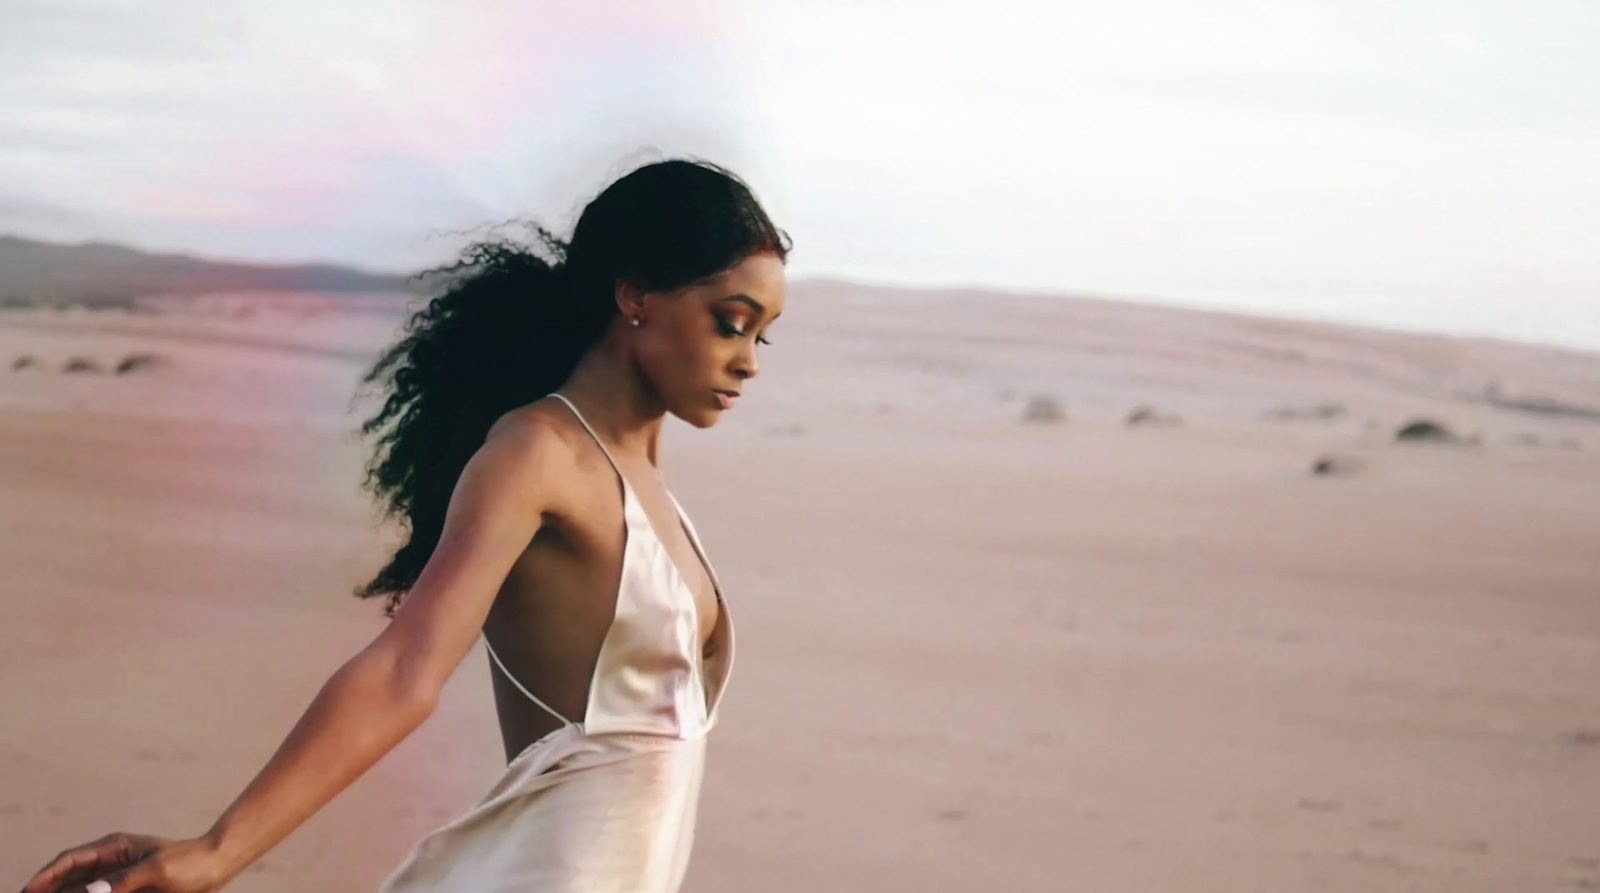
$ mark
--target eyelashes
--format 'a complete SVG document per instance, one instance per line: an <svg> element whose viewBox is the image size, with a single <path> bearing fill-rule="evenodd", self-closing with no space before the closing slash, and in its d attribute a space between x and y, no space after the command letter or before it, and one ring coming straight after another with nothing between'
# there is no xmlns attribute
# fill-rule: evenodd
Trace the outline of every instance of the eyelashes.
<svg viewBox="0 0 1600 893"><path fill-rule="evenodd" d="M720 333L726 337L742 337L746 335L745 331L734 326L723 317L719 315L715 316ZM761 336L757 336L756 340L758 344L769 345L772 343Z"/></svg>

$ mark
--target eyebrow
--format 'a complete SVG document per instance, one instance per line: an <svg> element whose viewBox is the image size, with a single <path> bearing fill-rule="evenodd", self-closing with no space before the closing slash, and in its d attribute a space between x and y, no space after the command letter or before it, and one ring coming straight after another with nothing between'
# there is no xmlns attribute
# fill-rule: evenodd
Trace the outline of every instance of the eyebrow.
<svg viewBox="0 0 1600 893"><path fill-rule="evenodd" d="M722 299L728 301L738 301L747 304L759 314L765 314L766 308L760 303L748 295L743 293L733 294ZM775 320L777 316L772 317Z"/></svg>

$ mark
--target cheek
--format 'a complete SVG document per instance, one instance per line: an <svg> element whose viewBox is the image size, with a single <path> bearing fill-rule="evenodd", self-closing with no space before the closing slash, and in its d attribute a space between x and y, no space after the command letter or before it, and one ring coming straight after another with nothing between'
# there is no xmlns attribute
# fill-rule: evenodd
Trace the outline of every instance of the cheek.
<svg viewBox="0 0 1600 893"><path fill-rule="evenodd" d="M686 322L679 322L672 326L659 328L643 353L646 369L659 387L666 391L703 383L724 359L726 341L708 335Z"/></svg>

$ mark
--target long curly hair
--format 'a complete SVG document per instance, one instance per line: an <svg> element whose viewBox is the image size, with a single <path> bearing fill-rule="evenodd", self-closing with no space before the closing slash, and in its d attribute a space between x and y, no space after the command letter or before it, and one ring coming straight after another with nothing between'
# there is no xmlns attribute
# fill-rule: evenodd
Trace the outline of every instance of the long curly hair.
<svg viewBox="0 0 1600 893"><path fill-rule="evenodd" d="M421 274L438 289L434 298L408 320L401 336L363 376L359 387L383 391L381 407L359 427L363 436L376 435L363 482L389 517L403 519L408 537L377 576L354 590L357 598L387 597L385 615L392 617L438 545L451 495L463 469L499 416L557 390L618 314L614 293L619 280L635 281L649 290L671 290L728 269L753 254L769 252L787 260L791 239L774 225L745 184L728 170L701 160L674 159L643 165L616 180L585 206L568 241L532 222L530 241L498 237L472 243L454 263Z"/></svg>

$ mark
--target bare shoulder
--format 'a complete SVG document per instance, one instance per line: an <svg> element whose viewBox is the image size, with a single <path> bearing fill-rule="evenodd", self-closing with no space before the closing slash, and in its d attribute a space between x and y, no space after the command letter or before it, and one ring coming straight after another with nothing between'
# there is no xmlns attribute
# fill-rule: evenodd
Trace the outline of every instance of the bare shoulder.
<svg viewBox="0 0 1600 893"><path fill-rule="evenodd" d="M559 453L565 446L567 453L571 452L567 432L547 403L541 401L515 408L503 414L492 424L485 437L485 445L496 444L502 449L514 449L519 446L536 451L541 455Z"/></svg>
<svg viewBox="0 0 1600 893"><path fill-rule="evenodd" d="M494 468L500 484L524 493L539 492L543 509L559 513L562 508L569 507L580 495L574 489L586 435L576 429L572 417L552 400L543 400L516 408L499 417L490 428L475 460Z"/></svg>
<svg viewBox="0 0 1600 893"><path fill-rule="evenodd" d="M376 647L387 650L417 690L435 696L471 646L512 568L542 528L567 518L577 500L573 471L577 457L572 436L537 406L514 410L497 420L463 468L453 490L438 539L426 563Z"/></svg>

